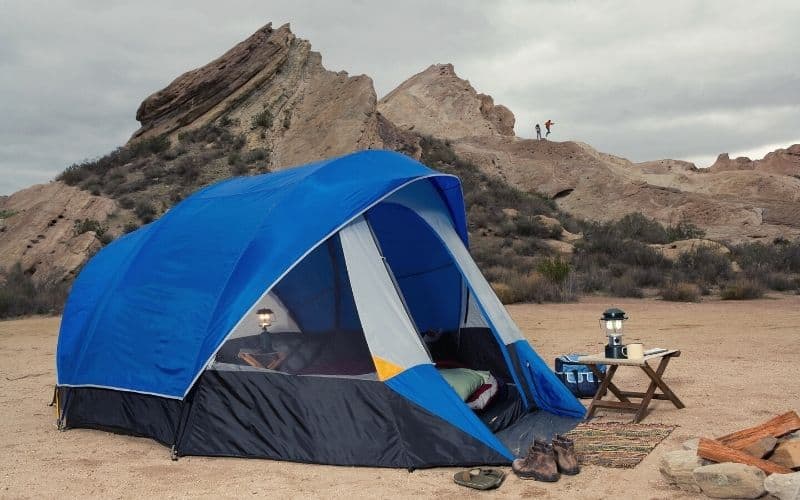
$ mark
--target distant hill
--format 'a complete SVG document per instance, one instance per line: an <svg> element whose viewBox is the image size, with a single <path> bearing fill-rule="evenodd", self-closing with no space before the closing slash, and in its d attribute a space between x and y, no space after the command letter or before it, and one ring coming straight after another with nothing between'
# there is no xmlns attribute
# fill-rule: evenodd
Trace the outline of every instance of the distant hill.
<svg viewBox="0 0 800 500"><path fill-rule="evenodd" d="M154 219L199 187L232 176L264 173L361 149L384 148L403 152L434 167L462 175L470 215L472 250L482 268L508 300L566 300L579 293L599 290L624 295L621 279L630 281L635 288L659 287L672 278L658 246L700 235L729 244L796 240L800 235L800 145L776 151L757 161L720 157L711 169L700 170L690 163L665 159L637 164L599 151L581 142L535 141L514 136L515 114L459 77L451 64L435 64L408 79L379 101L369 76L328 71L308 41L297 38L286 24L276 29L268 24L218 58L183 75L142 101L135 115L141 126L127 143L104 157L71 165L52 183L30 187L0 199L0 268L8 270L19 264L19 272L38 284L70 281L89 257L114 238ZM572 271L569 284L551 266L562 262ZM623 250L614 250L610 234L631 242ZM646 276L642 270L655 265L661 277ZM541 276L550 276L547 294Z"/></svg>

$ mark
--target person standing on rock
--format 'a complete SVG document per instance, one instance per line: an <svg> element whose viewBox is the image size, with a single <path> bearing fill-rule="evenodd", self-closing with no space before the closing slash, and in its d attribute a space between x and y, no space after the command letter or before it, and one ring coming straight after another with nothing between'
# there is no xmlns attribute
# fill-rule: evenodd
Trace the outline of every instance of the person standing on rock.
<svg viewBox="0 0 800 500"><path fill-rule="evenodd" d="M535 125L535 130L537 138L537 140L541 140L542 139L541 132L541 128L539 124L537 122Z"/></svg>
<svg viewBox="0 0 800 500"><path fill-rule="evenodd" d="M549 136L549 135L551 132L551 126L555 124L556 123L549 119L545 122L545 124L546 132L545 137Z"/></svg>

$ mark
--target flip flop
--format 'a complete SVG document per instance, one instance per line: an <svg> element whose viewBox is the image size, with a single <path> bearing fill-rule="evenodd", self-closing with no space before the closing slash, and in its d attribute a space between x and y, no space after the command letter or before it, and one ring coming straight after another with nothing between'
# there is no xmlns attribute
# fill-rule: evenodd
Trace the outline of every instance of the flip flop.
<svg viewBox="0 0 800 500"><path fill-rule="evenodd" d="M503 481L505 474L502 470L487 468L476 468L459 472L454 475L454 482L457 484L479 490L487 490L499 487Z"/></svg>

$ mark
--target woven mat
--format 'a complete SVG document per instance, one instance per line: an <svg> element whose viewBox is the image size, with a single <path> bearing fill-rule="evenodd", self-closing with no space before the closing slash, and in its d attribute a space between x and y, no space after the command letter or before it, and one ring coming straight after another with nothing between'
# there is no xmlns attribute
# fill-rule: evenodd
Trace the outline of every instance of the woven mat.
<svg viewBox="0 0 800 500"><path fill-rule="evenodd" d="M624 423L617 422L597 423L588 422L581 424L565 435L574 440L576 452L580 463L584 465L595 465L613 468L633 468L647 456L652 450L677 427L672 425Z"/></svg>

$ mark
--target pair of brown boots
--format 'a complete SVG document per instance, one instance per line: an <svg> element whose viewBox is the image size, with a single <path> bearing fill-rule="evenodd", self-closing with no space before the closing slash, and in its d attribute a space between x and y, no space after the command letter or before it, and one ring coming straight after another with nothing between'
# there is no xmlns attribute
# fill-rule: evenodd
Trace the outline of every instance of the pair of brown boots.
<svg viewBox="0 0 800 500"><path fill-rule="evenodd" d="M513 461L512 469L517 476L524 479L533 479L546 482L557 482L561 473L568 475L575 475L579 473L580 469L572 440L557 434L551 444L541 440L535 439L526 456Z"/></svg>

